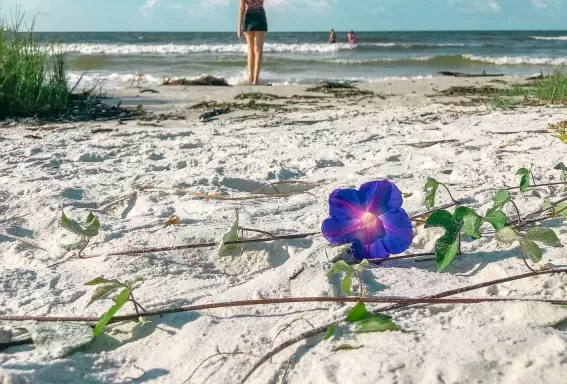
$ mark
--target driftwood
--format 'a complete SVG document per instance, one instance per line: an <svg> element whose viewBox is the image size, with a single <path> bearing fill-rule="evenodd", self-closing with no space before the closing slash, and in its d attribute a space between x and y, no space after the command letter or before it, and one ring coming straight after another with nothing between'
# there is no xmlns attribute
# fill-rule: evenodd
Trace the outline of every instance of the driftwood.
<svg viewBox="0 0 567 384"><path fill-rule="evenodd" d="M471 74L459 72L443 71L441 71L438 73L444 76L461 77L499 77L506 76L503 74L487 74L484 70L482 74Z"/></svg>

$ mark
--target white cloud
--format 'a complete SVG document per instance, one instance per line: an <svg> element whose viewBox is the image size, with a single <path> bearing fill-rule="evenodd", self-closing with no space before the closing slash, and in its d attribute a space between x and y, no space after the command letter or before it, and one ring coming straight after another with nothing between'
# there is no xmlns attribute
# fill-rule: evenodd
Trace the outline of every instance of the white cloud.
<svg viewBox="0 0 567 384"><path fill-rule="evenodd" d="M160 5L161 1L162 0L146 0L144 4L139 8L139 10L142 14L146 14L151 10L156 7Z"/></svg>
<svg viewBox="0 0 567 384"><path fill-rule="evenodd" d="M560 4L560 0L531 0L532 6L535 8L540 9L544 9L558 7Z"/></svg>
<svg viewBox="0 0 567 384"><path fill-rule="evenodd" d="M446 2L449 6L457 8L465 12L482 13L493 13L498 12L502 9L499 3L500 0L446 0Z"/></svg>

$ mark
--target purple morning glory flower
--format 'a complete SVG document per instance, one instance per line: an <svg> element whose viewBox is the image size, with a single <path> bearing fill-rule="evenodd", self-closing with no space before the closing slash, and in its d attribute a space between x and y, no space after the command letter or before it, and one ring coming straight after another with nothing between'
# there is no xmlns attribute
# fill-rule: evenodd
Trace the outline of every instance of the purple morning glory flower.
<svg viewBox="0 0 567 384"><path fill-rule="evenodd" d="M351 189L338 189L332 192L329 198L330 212L331 217L325 220L322 225L322 232L324 236L331 244L338 245L352 243L351 253L357 260L370 259L386 259L392 254L402 253L410 247L413 237L411 220L405 211L401 208L403 200L400 190L392 183L386 180L364 183L359 190Z"/></svg>

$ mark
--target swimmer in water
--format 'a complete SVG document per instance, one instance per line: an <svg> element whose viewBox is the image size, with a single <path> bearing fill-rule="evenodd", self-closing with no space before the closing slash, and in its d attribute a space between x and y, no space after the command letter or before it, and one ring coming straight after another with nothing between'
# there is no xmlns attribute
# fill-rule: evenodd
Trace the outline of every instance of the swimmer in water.
<svg viewBox="0 0 567 384"><path fill-rule="evenodd" d="M358 43L357 40L356 35L352 30L347 33L349 44L356 45Z"/></svg>
<svg viewBox="0 0 567 384"><path fill-rule="evenodd" d="M330 35L328 43L335 43L336 41L336 34L333 28L332 30L331 28Z"/></svg>

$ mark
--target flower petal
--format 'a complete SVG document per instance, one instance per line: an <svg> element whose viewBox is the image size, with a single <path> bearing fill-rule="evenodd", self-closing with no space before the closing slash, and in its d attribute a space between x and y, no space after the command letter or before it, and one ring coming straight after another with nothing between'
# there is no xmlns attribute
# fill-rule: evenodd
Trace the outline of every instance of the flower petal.
<svg viewBox="0 0 567 384"><path fill-rule="evenodd" d="M372 260L375 259L386 259L389 257L390 253L386 250L381 241L381 239L379 239L373 243L369 244L363 244L359 241L354 241L351 249L350 254L356 259L360 261L364 259Z"/></svg>
<svg viewBox="0 0 567 384"><path fill-rule="evenodd" d="M337 219L348 219L357 218L364 214L364 205L361 201L359 191L352 189L337 189L330 194L329 201L329 212L331 217Z"/></svg>
<svg viewBox="0 0 567 384"><path fill-rule="evenodd" d="M392 254L398 254L403 252L410 247L413 239L412 224L408 214L402 208L398 208L388 211L379 217L383 224L386 234L381 240L382 243L387 251Z"/></svg>
<svg viewBox="0 0 567 384"><path fill-rule="evenodd" d="M362 221L358 219L336 220L338 219L330 218L324 221L322 225L322 232L324 237L332 244L337 245L350 243L356 240L364 244L369 244L374 242L379 238L385 236L385 230L382 223L378 220L374 226L370 227L366 227Z"/></svg>
<svg viewBox="0 0 567 384"><path fill-rule="evenodd" d="M396 185L386 180L376 181L363 184L360 188L360 198L366 210L378 216L390 210L401 207L403 202L402 194Z"/></svg>

